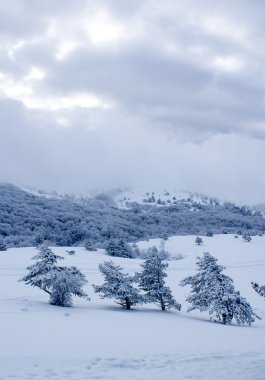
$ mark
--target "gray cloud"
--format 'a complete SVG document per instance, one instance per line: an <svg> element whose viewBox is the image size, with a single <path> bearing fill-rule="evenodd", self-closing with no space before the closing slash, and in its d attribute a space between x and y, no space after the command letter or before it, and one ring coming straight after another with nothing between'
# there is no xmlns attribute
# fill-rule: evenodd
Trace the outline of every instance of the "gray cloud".
<svg viewBox="0 0 265 380"><path fill-rule="evenodd" d="M12 7L2 1L0 5L0 101L1 161L7 162L0 170L0 179L66 191L80 191L92 187L165 182L177 187L186 187L227 197L249 201L262 200L265 188L265 183L259 174L263 171L265 136L265 77L263 43L265 10L260 1L234 0L214 3L209 0L187 1L121 1L105 0L101 2L67 0L63 3L26 0L13 0ZM85 95L95 97L91 100L82 100Z"/></svg>

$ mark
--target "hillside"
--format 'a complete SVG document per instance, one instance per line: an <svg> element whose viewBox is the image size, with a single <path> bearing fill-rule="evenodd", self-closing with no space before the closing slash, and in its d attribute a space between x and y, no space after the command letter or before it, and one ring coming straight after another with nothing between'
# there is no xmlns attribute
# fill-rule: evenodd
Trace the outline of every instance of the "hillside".
<svg viewBox="0 0 265 380"><path fill-rule="evenodd" d="M215 233L237 233L262 234L265 230L265 220L261 213L246 207L238 206L233 203L220 203L216 200L198 201L198 197L188 197L188 199L177 199L171 204L166 205L147 202L139 203L135 201L124 208L120 208L108 194L99 194L92 198L77 198L69 196L59 197L50 197L37 195L27 192L9 184L0 184L0 235L5 241L9 247L24 246L33 246L37 237L52 245L67 246L82 245L86 239L101 247L110 239L122 238L128 241L144 240L150 238L165 237L177 235L199 234L204 235L208 232Z"/></svg>
<svg viewBox="0 0 265 380"><path fill-rule="evenodd" d="M66 254L66 247L56 247L52 251L65 257L65 264L78 266L87 277L89 282L85 289L91 298L90 302L74 298L74 308L61 308L47 304L48 295L37 289L16 281L25 274L27 265L32 264L31 258L36 252L34 248L14 248L0 254L0 308L1 326L0 355L1 379L16 378L23 380L36 379L40 380L49 379L118 379L173 380L189 378L207 380L219 379L226 380L263 380L265 371L265 306L264 299L256 294L249 284L253 280L264 284L265 258L264 254L265 238L257 236L253 238L251 243L247 243L230 235L220 235L209 238L205 237L203 246L196 246L194 242L195 236L178 236L170 238L166 243L166 248L171 254L182 253L185 259L169 262L167 283L171 288L175 297L182 305L182 311L161 312L154 305L138 306L129 311L123 310L111 300L101 300L93 291L91 284L101 284L102 280L97 264L109 259L102 250L90 254L83 248L75 248L76 254L72 256ZM187 304L184 299L190 289L177 286L185 276L195 273L196 256L200 255L207 250L219 259L219 263L227 267L226 274L234 278L235 286L263 319L255 322L252 326L226 326L209 320L207 313L192 312L187 314ZM113 258L116 264L123 266L129 273L139 270L141 260ZM158 244L158 240L138 243L142 248Z"/></svg>

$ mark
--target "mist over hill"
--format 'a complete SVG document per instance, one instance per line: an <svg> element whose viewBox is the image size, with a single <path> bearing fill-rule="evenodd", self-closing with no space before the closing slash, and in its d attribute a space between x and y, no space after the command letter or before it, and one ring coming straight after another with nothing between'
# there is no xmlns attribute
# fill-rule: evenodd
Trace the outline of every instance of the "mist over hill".
<svg viewBox="0 0 265 380"><path fill-rule="evenodd" d="M210 233L264 234L265 228L265 220L262 213L245 206L241 206L228 202L222 203L217 200L192 194L184 198L175 196L165 192L162 198L157 196L154 192L146 193L143 199L134 200L132 192L129 199L125 196L118 198L103 193L93 197L76 197L68 195L30 193L11 184L1 183L0 188L0 235L9 247L24 246L31 246L35 244L37 238L45 241L50 244L61 246L83 245L86 240L100 247L111 239L121 238L130 242L152 238L166 238L173 235L184 235L193 234L204 235Z"/></svg>

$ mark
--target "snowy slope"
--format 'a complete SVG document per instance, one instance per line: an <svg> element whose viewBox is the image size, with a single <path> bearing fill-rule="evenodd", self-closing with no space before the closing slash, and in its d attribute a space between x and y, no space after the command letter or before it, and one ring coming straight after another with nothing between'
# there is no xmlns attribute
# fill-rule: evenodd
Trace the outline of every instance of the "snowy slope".
<svg viewBox="0 0 265 380"><path fill-rule="evenodd" d="M191 203L208 204L212 202L216 202L216 199L205 196L205 195L194 192L181 190L171 189L158 189L153 188L149 189L140 187L133 187L135 188L122 189L113 194L109 193L113 196L114 200L118 207L125 208L129 207L132 203L136 202L140 204L147 204L160 205L167 206L176 204L180 201L190 202Z"/></svg>
<svg viewBox="0 0 265 380"><path fill-rule="evenodd" d="M252 280L265 284L265 238L256 236L249 244L230 235L220 235L206 238L202 246L195 246L195 236L172 237L168 240L165 248L173 254L181 253L185 259L169 262L168 281L177 300L182 303L183 308L181 312L160 312L154 305L139 306L130 311L122 310L110 300L101 300L93 292L91 284L101 284L101 279L98 269L98 264L110 258L101 251L92 253L76 247L76 253L73 257L65 253L66 248L55 247L53 251L66 257L66 264L78 266L86 275L89 282L86 289L91 297L91 302L75 299L73 308L62 308L49 305L45 293L16 281L25 273L25 269L35 252L34 248L19 248L0 253L0 379L16 378L21 379L147 379L240 379L263 380L265 375L265 301L249 286ZM195 272L196 256L208 251L219 258L219 263L227 267L226 273L234 279L236 288L245 296L263 319L254 323L252 327L227 326L209 321L208 315L197 312L186 314L187 304L183 301L189 289L177 286L182 278ZM139 269L140 260L114 258L114 261L132 273ZM159 240L139 243L142 248L155 244L159 245Z"/></svg>

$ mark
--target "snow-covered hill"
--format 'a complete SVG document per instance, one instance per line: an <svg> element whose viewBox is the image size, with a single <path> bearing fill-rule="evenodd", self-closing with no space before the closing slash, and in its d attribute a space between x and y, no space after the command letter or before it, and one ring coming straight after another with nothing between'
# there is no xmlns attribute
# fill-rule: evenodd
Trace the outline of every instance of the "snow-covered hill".
<svg viewBox="0 0 265 380"><path fill-rule="evenodd" d="M194 192L174 189L173 190L161 189L149 189L138 187L133 188L121 189L109 194L113 196L113 197L118 207L126 208L135 203L142 204L150 204L160 206L168 206L177 204L180 202L186 202L202 204L209 204L222 203L213 198L209 197L205 195Z"/></svg>
<svg viewBox="0 0 265 380"><path fill-rule="evenodd" d="M110 258L101 250L91 253L82 248L75 248L76 254L70 257L63 246L54 248L54 252L64 256L67 265L76 265L85 273L89 282L86 289L91 298L91 302L75 299L73 308L62 308L49 305L47 294L17 281L25 272L35 252L35 248L14 248L0 253L0 337L0 379L16 378L21 380L30 379L118 379L156 380L169 379L198 379L209 380L218 379L263 380L265 371L265 300L256 294L249 284L252 280L265 284L265 237L255 236L249 244L231 235L217 235L213 237L204 237L202 246L195 246L195 236L181 236L167 239L165 249L174 255L181 253L185 257L181 260L169 261L168 281L177 301L182 303L182 311L163 312L150 305L136 307L129 311L122 310L110 300L101 300L93 292L91 284L100 284L102 279L98 270L98 264ZM190 290L177 285L186 276L194 273L196 256L208 251L219 258L219 263L227 267L226 274L234 278L235 286L249 301L255 310L263 319L254 323L252 327L227 326L209 321L207 314L196 312L186 314L185 294ZM140 268L141 260L113 258L114 261L124 267L126 271L132 273ZM160 244L159 240L138 243L141 249Z"/></svg>
<svg viewBox="0 0 265 380"><path fill-rule="evenodd" d="M150 196L155 198L155 202L146 201L147 194L135 191L121 203L117 197L122 193L113 192L108 194L99 194L93 198L77 198L69 196L58 197L36 196L10 184L0 184L0 237L8 247L33 246L38 239L46 241L49 245L70 246L82 245L88 240L99 248L103 248L109 240L120 238L130 242L142 239L180 235L218 233L247 233L252 235L263 234L265 230L265 219L262 214L247 207L241 207L231 203L218 204L215 200L195 195L190 195L185 199L179 195L167 192L163 193L165 198L159 201L156 194ZM167 203L166 198L170 198L171 203ZM134 202L127 202L127 198ZM115 205L113 197L117 200ZM122 200L126 196L123 193ZM138 199L140 203L135 203Z"/></svg>

